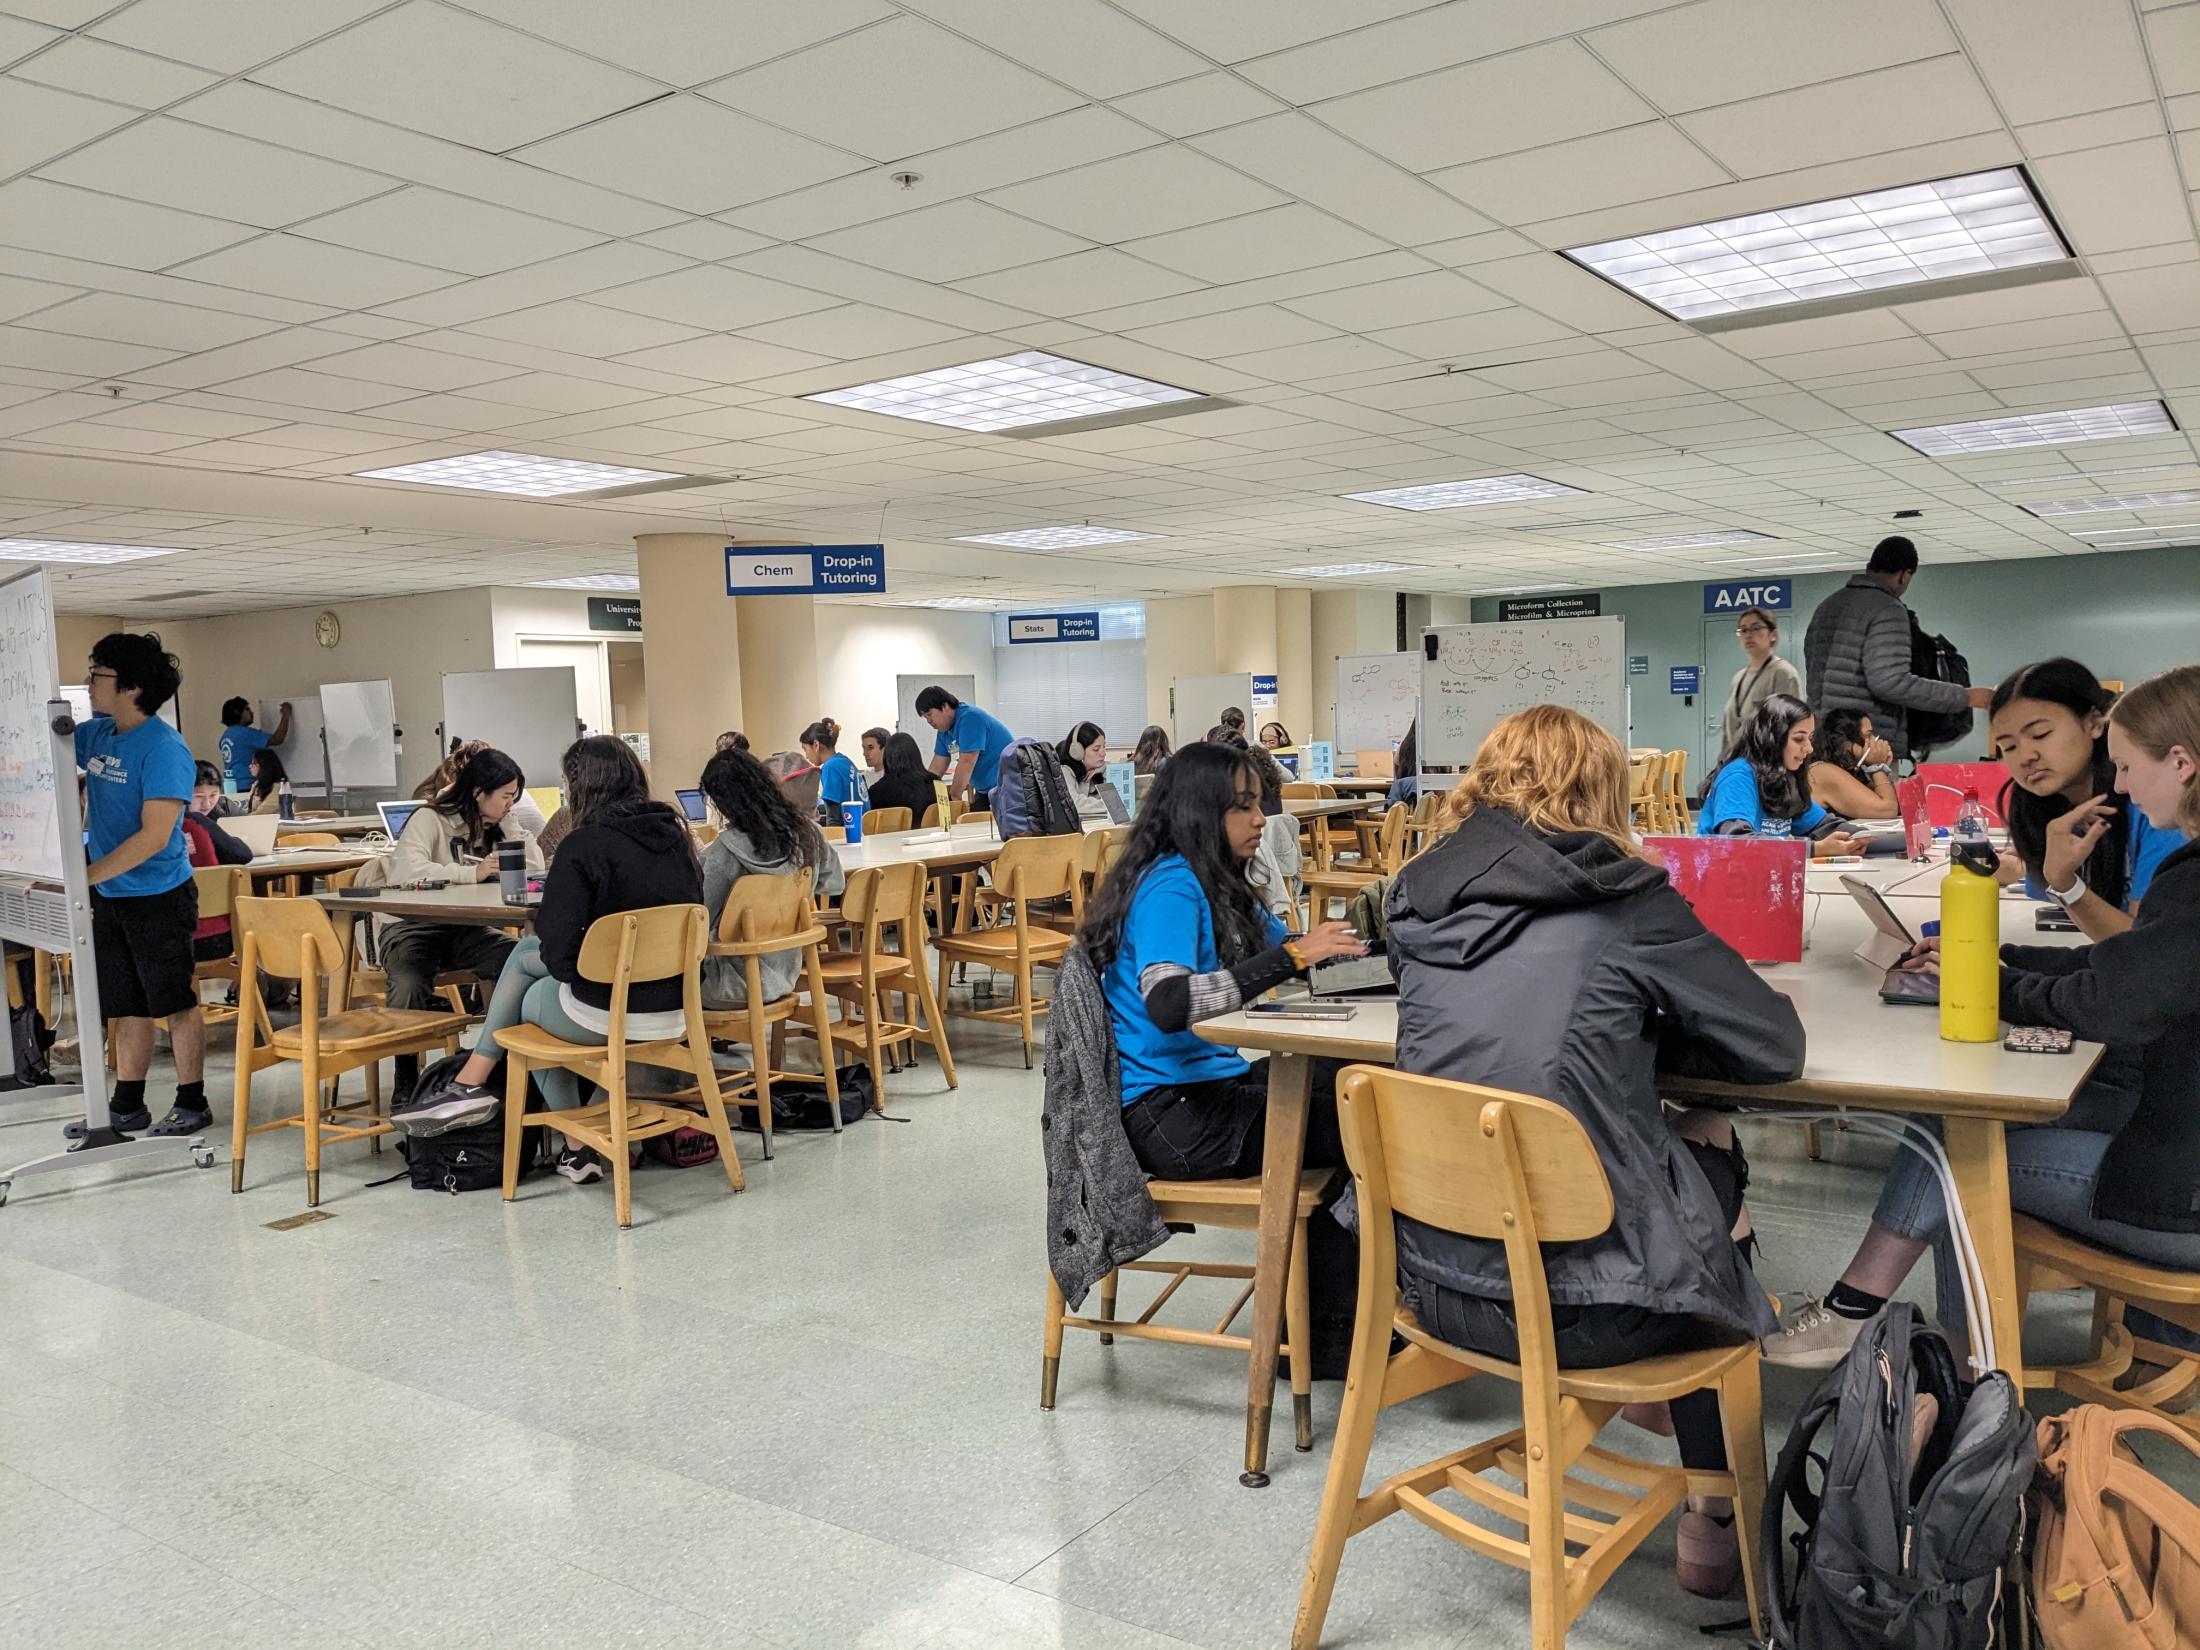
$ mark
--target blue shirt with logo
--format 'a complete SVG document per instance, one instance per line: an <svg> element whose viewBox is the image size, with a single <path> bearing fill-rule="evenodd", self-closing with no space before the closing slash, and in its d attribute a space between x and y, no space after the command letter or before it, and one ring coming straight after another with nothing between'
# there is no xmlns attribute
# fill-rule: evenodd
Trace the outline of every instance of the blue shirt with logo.
<svg viewBox="0 0 2200 1650"><path fill-rule="evenodd" d="M225 728L217 743L226 781L237 791L249 789L252 783L250 764L253 756L272 742L268 734L256 727L248 725L233 725Z"/></svg>
<svg viewBox="0 0 2200 1650"><path fill-rule="evenodd" d="M1194 974L1213 973L1223 966L1216 947L1211 902L1183 855L1168 855L1154 862L1140 878L1126 914L1116 954L1102 978L1118 1047L1123 1105L1127 1106L1152 1090L1238 1076L1250 1068L1233 1050L1203 1040L1190 1029L1164 1033L1147 1012L1139 980L1144 970L1158 963L1176 965ZM1279 943L1287 930L1275 916L1263 911L1268 944Z"/></svg>
<svg viewBox="0 0 2200 1650"><path fill-rule="evenodd" d="M861 798L863 790L856 767L848 756L835 752L820 767L820 799L837 808L840 804Z"/></svg>
<svg viewBox="0 0 2200 1650"><path fill-rule="evenodd" d="M1745 758L1735 758L1719 770L1697 819L1696 835L1715 835L1722 824L1737 821L1746 824L1752 834L1774 838L1807 835L1830 817L1823 806L1812 802L1803 814L1791 820L1767 817L1754 768Z"/></svg>
<svg viewBox="0 0 2200 1650"><path fill-rule="evenodd" d="M90 859L100 860L141 829L144 805L150 800L174 800L188 805L194 786L197 764L180 733L155 716L124 733L111 717L96 716L76 727L75 741L77 765L84 770ZM166 893L191 879L188 850L180 810L168 844L142 863L96 886L107 897L142 897Z"/></svg>
<svg viewBox="0 0 2200 1650"><path fill-rule="evenodd" d="M969 782L973 793L988 793L997 785L1000 756L1014 739L1012 733L1001 721L974 705L962 704L957 708L951 729L938 733L934 755L945 758L951 753L975 753L977 759Z"/></svg>

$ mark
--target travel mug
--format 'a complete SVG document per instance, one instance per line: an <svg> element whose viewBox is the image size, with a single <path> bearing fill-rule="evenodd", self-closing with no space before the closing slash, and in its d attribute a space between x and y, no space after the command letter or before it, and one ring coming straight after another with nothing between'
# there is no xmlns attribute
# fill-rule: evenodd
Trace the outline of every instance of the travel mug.
<svg viewBox="0 0 2200 1650"><path fill-rule="evenodd" d="M524 845L520 842L506 841L499 843L497 850L498 876L501 896L505 903L517 905L523 901L526 891L526 871Z"/></svg>

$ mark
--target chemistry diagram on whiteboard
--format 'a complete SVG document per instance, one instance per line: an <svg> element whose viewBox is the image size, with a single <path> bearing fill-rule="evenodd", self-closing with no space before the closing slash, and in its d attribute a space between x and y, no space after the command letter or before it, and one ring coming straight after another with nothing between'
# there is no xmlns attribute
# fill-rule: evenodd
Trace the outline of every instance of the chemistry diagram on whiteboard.
<svg viewBox="0 0 2200 1650"><path fill-rule="evenodd" d="M1493 726L1507 715L1542 704L1557 704L1576 710L1625 740L1624 622L1614 616L1584 619L1439 627L1425 633L1422 698L1425 721L1423 764L1464 765Z"/></svg>

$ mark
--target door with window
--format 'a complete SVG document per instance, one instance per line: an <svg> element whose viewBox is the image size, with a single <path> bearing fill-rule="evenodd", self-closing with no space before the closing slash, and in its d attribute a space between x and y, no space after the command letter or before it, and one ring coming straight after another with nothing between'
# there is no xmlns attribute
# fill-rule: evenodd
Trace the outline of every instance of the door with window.
<svg viewBox="0 0 2200 1650"><path fill-rule="evenodd" d="M1702 712L1700 745L1689 775L1689 790L1698 790L1723 751L1722 723L1733 694L1733 673L1748 664L1738 632L1744 620L1730 613L1705 618L1703 691L1698 700ZM1795 615L1789 612L1773 613L1779 633L1773 654L1802 670L1801 629Z"/></svg>

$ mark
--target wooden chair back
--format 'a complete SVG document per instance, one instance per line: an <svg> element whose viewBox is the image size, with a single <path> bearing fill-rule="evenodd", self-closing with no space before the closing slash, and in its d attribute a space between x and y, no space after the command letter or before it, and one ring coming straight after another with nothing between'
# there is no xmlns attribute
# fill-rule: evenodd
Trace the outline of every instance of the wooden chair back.
<svg viewBox="0 0 2200 1650"><path fill-rule="evenodd" d="M248 880L243 870L233 866L195 867L192 874L197 894L198 914L200 921L231 915L235 901L246 896Z"/></svg>
<svg viewBox="0 0 2200 1650"><path fill-rule="evenodd" d="M1337 794L1334 785L1322 782L1304 781L1285 781L1280 793L1285 800L1336 800Z"/></svg>
<svg viewBox="0 0 2200 1650"><path fill-rule="evenodd" d="M908 831L912 828L912 813L908 807L889 807L869 810L864 814L863 827L866 836L891 834Z"/></svg>
<svg viewBox="0 0 2200 1650"><path fill-rule="evenodd" d="M843 919L854 925L888 925L915 917L921 909L926 879L925 867L917 861L861 869L849 875L840 903Z"/></svg>
<svg viewBox="0 0 2200 1650"><path fill-rule="evenodd" d="M1409 856L1409 845L1417 828L1425 830L1426 826L1416 827L1416 817L1421 805L1417 802L1412 810L1404 803L1392 804L1385 812L1377 842L1377 869L1384 875L1394 875L1401 869ZM1432 822L1435 810L1431 807L1425 816Z"/></svg>
<svg viewBox="0 0 2200 1650"><path fill-rule="evenodd" d="M1097 886L1107 864L1120 853L1122 844L1130 833L1128 824L1087 831L1084 835L1079 857L1077 874L1073 886L1073 913L1081 925L1085 906Z"/></svg>
<svg viewBox="0 0 2200 1650"><path fill-rule="evenodd" d="M763 942L787 942L812 925L809 901L814 873L805 866L788 875L744 875L733 884L721 913L716 936L718 944L781 950L785 945L767 945Z"/></svg>
<svg viewBox="0 0 2200 1650"><path fill-rule="evenodd" d="M967 827L992 826L993 816L989 809L973 809L958 805L950 823Z"/></svg>
<svg viewBox="0 0 2200 1650"><path fill-rule="evenodd" d="M278 832L278 845L287 848L333 848L341 846L341 838L334 834L325 832L298 832L284 833Z"/></svg>
<svg viewBox="0 0 2200 1650"><path fill-rule="evenodd" d="M950 814L943 817L943 805L936 803L925 809L919 822L919 828L926 829L941 828L952 816Z"/></svg>
<svg viewBox="0 0 2200 1650"><path fill-rule="evenodd" d="M1062 897L1071 893L1078 871L1082 849L1081 839L1069 836L1030 836L1010 840L992 864L994 886L1008 899L1017 903Z"/></svg>
<svg viewBox="0 0 2200 1650"><path fill-rule="evenodd" d="M1659 752L1631 761L1629 769L1629 807L1631 820L1639 827L1652 830L1662 828L1660 793L1663 781L1663 753Z"/></svg>
<svg viewBox="0 0 2200 1650"><path fill-rule="evenodd" d="M576 966L583 979L611 986L607 1044L616 1052L624 1042L629 989L633 982L683 978L683 1007L691 1027L701 1024L700 962L709 948L708 912L702 904L660 906L611 914L593 921L584 937ZM623 1062L623 1051L612 1056Z"/></svg>
<svg viewBox="0 0 2200 1650"><path fill-rule="evenodd" d="M258 969L278 978L300 981L318 981L336 966L341 950L328 912L312 900L242 896L232 900L231 913L237 952L241 958L246 940L254 942Z"/></svg>

